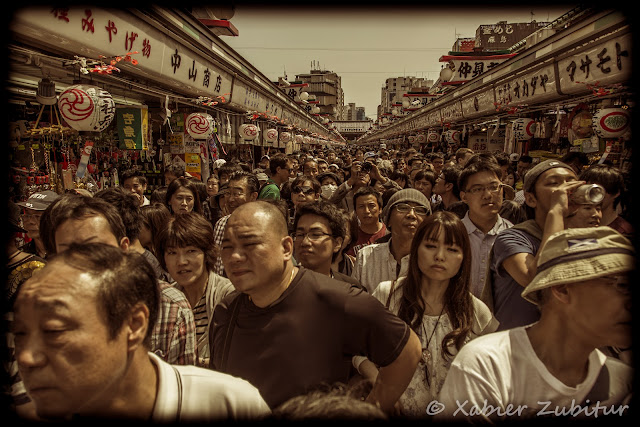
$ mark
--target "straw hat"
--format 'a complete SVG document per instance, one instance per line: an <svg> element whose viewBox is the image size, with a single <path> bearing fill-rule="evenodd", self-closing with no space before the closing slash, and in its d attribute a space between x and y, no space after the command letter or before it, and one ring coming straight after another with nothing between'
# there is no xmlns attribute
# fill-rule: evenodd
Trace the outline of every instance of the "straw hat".
<svg viewBox="0 0 640 427"><path fill-rule="evenodd" d="M630 241L621 234L607 226L569 229L552 234L542 249L538 262L536 275L520 296L537 305L537 291L557 285L583 282L601 277L628 272L634 268L635 262L634 249Z"/></svg>

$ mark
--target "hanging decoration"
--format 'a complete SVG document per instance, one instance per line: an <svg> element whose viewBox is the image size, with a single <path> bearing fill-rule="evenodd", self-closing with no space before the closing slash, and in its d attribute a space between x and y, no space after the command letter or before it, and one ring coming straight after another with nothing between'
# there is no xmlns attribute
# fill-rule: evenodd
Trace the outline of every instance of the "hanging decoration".
<svg viewBox="0 0 640 427"><path fill-rule="evenodd" d="M193 138L197 140L203 139L207 139L213 134L214 130L214 121L212 116L206 113L193 113L186 117L185 127L189 135Z"/></svg>
<svg viewBox="0 0 640 427"><path fill-rule="evenodd" d="M68 88L59 96L58 105L61 114L70 127L78 131L85 131L100 132L107 128L112 121L115 115L115 103L110 93L96 86L84 85L73 85Z"/></svg>
<svg viewBox="0 0 640 427"><path fill-rule="evenodd" d="M254 141L257 137L260 131L258 127L254 124L250 124L244 123L239 128L239 134L241 138L246 141Z"/></svg>
<svg viewBox="0 0 640 427"><path fill-rule="evenodd" d="M461 135L460 131L456 130L449 129L444 132L444 138L446 142L450 145L460 144L461 140Z"/></svg>
<svg viewBox="0 0 640 427"><path fill-rule="evenodd" d="M299 134L296 134L295 137L295 143L300 144L302 144L304 141L303 135Z"/></svg>
<svg viewBox="0 0 640 427"><path fill-rule="evenodd" d="M535 130L535 121L531 118L518 118L513 123L513 135L516 140L530 140L534 136Z"/></svg>
<svg viewBox="0 0 640 427"><path fill-rule="evenodd" d="M609 139L610 138L617 138L623 135L628 130L630 123L630 114L629 110L617 107L619 108L604 108L596 110L592 119L592 123L593 131L601 138Z"/></svg>
<svg viewBox="0 0 640 427"><path fill-rule="evenodd" d="M422 144L427 142L427 136L425 133L421 132L416 135L415 143L416 141L418 144Z"/></svg>
<svg viewBox="0 0 640 427"><path fill-rule="evenodd" d="M441 137L439 133L436 129L429 129L429 130L426 136L427 142L430 144L437 144L440 140Z"/></svg>
<svg viewBox="0 0 640 427"><path fill-rule="evenodd" d="M277 142L278 138L278 133L277 129L271 128L270 128L266 130L265 134L265 138L267 142L273 143Z"/></svg>
<svg viewBox="0 0 640 427"><path fill-rule="evenodd" d="M291 133L289 132L282 132L280 135L280 141L284 143L287 143L292 141L293 139L293 137Z"/></svg>

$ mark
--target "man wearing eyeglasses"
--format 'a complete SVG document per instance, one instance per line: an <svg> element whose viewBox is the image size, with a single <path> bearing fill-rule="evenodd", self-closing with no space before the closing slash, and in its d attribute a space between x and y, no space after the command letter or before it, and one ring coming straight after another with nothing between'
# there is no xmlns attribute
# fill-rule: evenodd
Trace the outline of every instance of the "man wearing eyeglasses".
<svg viewBox="0 0 640 427"><path fill-rule="evenodd" d="M540 319L531 325L522 326L476 338L461 348L453 361L441 391L439 399L444 410L439 416L445 419L470 422L505 421L514 415L518 422L543 416L563 415L590 420L608 414L619 416L628 414L632 389L633 369L622 361L606 355L601 349L609 347L630 348L632 340L632 300L630 286L635 265L635 251L630 241L614 230L606 227L566 229L552 234L541 248L535 276L520 295L540 309Z"/></svg>
<svg viewBox="0 0 640 427"><path fill-rule="evenodd" d="M408 188L396 192L389 200L383 210L383 219L387 229L391 231L391 237L387 242L369 245L362 248L358 251L352 276L356 279L372 293L382 281L394 280L398 277L407 273L411 243L415 232L426 216L431 214L430 204L426 197L419 190Z"/></svg>
<svg viewBox="0 0 640 427"><path fill-rule="evenodd" d="M468 160L458 179L458 186L460 190L460 199L468 206L468 210L462 220L468 233L472 251L471 270L471 279L470 290L474 296L480 298L485 279L490 253L498 233L513 226L513 224L499 215L503 200L503 188L500 180L501 174L500 165L495 161L475 155Z"/></svg>
<svg viewBox="0 0 640 427"><path fill-rule="evenodd" d="M293 225L294 257L299 265L309 269L344 282L351 283L359 286L359 282L355 279L332 269L332 263L341 249L346 235L346 227L344 217L336 206L326 201L315 201L303 203L297 206Z"/></svg>

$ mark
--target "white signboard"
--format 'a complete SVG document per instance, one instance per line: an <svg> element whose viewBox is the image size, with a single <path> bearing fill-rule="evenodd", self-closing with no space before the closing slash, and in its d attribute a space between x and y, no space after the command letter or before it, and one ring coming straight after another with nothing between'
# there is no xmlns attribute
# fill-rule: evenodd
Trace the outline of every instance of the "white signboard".
<svg viewBox="0 0 640 427"><path fill-rule="evenodd" d="M630 32L592 46L592 44L558 62L559 81L561 94L575 94L596 91L610 85L629 81L631 77L632 65L632 36Z"/></svg>

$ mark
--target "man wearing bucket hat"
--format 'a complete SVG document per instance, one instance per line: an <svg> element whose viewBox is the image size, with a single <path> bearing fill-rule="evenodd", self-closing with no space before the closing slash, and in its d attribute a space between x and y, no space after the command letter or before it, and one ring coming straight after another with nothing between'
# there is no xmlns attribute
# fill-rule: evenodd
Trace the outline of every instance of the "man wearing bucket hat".
<svg viewBox="0 0 640 427"><path fill-rule="evenodd" d="M552 234L568 227L565 221L575 209L575 205L569 203L569 194L584 182L576 180L576 175L571 167L556 160L545 160L528 171L524 180L524 188L529 220L525 221L499 233L494 243L489 264L490 268L480 297L493 311L500 324L499 331L530 324L538 320L540 315L536 306L521 297L522 289L530 283L536 272L536 262L539 246Z"/></svg>
<svg viewBox="0 0 640 427"><path fill-rule="evenodd" d="M409 263L409 256L412 238L420 224L431 212L430 203L423 193L413 188L407 188L396 192L389 200L383 210L382 217L387 229L391 230L391 237L387 242L365 246L358 251L356 261L352 275L356 279L372 293L381 281L393 280L406 273Z"/></svg>
<svg viewBox="0 0 640 427"><path fill-rule="evenodd" d="M631 345L631 312L630 279L635 263L634 248L629 240L609 227L566 229L551 235L540 251L535 277L522 293L523 297L540 308L541 320L530 326L523 326L481 337L464 346L455 358L441 391L440 400L445 407L443 418L460 419L475 406L479 408L497 408L494 412L480 411L477 417L493 419L508 411L508 405L520 409L506 416L579 415L589 418L610 413L621 415L626 412L631 390L632 368L616 358L608 357L599 349L609 346L625 348Z"/></svg>
<svg viewBox="0 0 640 427"><path fill-rule="evenodd" d="M47 255L45 247L40 236L40 219L43 213L59 196L56 192L49 190L33 193L25 202L17 202L16 204L24 209L22 213L23 226L27 230L27 234L31 241L21 249L27 252L35 254L45 259Z"/></svg>

